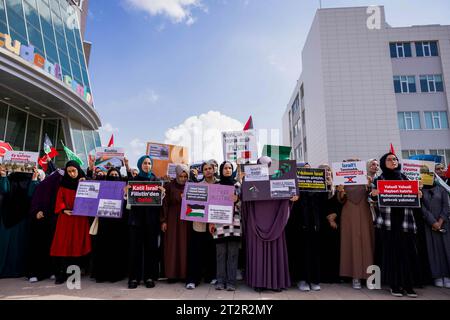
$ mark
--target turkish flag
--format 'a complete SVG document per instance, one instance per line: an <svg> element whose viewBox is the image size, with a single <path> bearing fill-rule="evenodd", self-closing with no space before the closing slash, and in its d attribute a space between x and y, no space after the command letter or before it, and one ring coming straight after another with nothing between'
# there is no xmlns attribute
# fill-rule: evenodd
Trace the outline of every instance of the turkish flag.
<svg viewBox="0 0 450 320"><path fill-rule="evenodd" d="M112 134L108 144L108 147L112 147L114 144L114 139L113 134Z"/></svg>
<svg viewBox="0 0 450 320"><path fill-rule="evenodd" d="M10 144L6 142L0 141L0 157L3 157L5 155L6 151L13 151L13 149Z"/></svg>

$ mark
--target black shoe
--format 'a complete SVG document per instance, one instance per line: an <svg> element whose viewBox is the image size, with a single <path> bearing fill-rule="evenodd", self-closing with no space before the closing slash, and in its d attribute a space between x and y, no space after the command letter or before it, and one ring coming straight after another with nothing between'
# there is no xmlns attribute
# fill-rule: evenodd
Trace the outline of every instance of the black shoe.
<svg viewBox="0 0 450 320"><path fill-rule="evenodd" d="M282 292L282 289L278 289L280 288L276 289L271 289L271 291L276 292Z"/></svg>
<svg viewBox="0 0 450 320"><path fill-rule="evenodd" d="M66 281L64 278L58 277L55 279L55 284L58 285L65 283Z"/></svg>
<svg viewBox="0 0 450 320"><path fill-rule="evenodd" d="M413 298L417 298L418 295L417 294L412 288L407 288L409 289L404 289L405 292L407 296Z"/></svg>
<svg viewBox="0 0 450 320"><path fill-rule="evenodd" d="M138 286L138 281L136 280L130 280L128 283L128 289L136 289Z"/></svg>
<svg viewBox="0 0 450 320"><path fill-rule="evenodd" d="M256 287L255 286L254 291L259 293L264 291L264 288L260 287Z"/></svg>
<svg viewBox="0 0 450 320"><path fill-rule="evenodd" d="M167 279L167 281L169 284L173 284L178 282L178 279Z"/></svg>
<svg viewBox="0 0 450 320"><path fill-rule="evenodd" d="M401 288L396 287L395 288L391 288L391 295L395 296L396 297L402 297L403 295L403 290L399 289Z"/></svg>
<svg viewBox="0 0 450 320"><path fill-rule="evenodd" d="M151 279L147 280L146 279L145 284L146 288L154 288L155 286L155 284L153 280Z"/></svg>

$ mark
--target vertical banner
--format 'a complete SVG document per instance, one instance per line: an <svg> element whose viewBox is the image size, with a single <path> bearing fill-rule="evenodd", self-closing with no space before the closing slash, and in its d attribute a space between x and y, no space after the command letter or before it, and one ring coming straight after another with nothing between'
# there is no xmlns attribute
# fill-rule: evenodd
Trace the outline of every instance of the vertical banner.
<svg viewBox="0 0 450 320"><path fill-rule="evenodd" d="M344 162L332 163L333 175L333 181L334 185L367 185L368 181L367 178L367 169L365 161L356 161L354 162Z"/></svg>
<svg viewBox="0 0 450 320"><path fill-rule="evenodd" d="M93 216L108 218L121 218L122 214L122 206L124 199L124 188L127 183L120 181L80 181L77 189L73 211L73 215L82 216Z"/></svg>
<svg viewBox="0 0 450 320"><path fill-rule="evenodd" d="M250 164L244 165L245 176L242 185L242 193L243 201L257 201L268 200L289 199L298 194L297 177L297 169L296 162L292 160L285 160L279 161L273 160L270 165L264 164Z"/></svg>
<svg viewBox="0 0 450 320"><path fill-rule="evenodd" d="M256 137L254 130L250 130L246 131L222 132L223 150L224 160L236 163L240 159L244 161L256 162L258 157Z"/></svg>
<svg viewBox="0 0 450 320"><path fill-rule="evenodd" d="M297 173L298 187L300 192L306 192L304 191L315 192L328 192L327 186L325 169L324 169L298 167L297 168Z"/></svg>
<svg viewBox="0 0 450 320"><path fill-rule="evenodd" d="M162 181L130 181L127 183L131 186L128 191L127 204L134 206L162 206L162 191L158 188L162 186Z"/></svg>
<svg viewBox="0 0 450 320"><path fill-rule="evenodd" d="M169 163L186 164L188 163L188 151L186 147L157 143L152 142L148 142L147 145L146 154L152 158L153 162L153 166L152 170L154 174L158 177L162 177L167 175Z"/></svg>
<svg viewBox="0 0 450 320"><path fill-rule="evenodd" d="M423 185L433 185L434 180L435 166L435 162L430 161L414 160L406 159L402 161L402 173L410 180L422 181Z"/></svg>
<svg viewBox="0 0 450 320"><path fill-rule="evenodd" d="M184 220L210 223L231 224L233 219L234 207L233 197L235 188L232 186L227 186L218 184L196 183L186 183L183 195L181 210L181 219Z"/></svg>
<svg viewBox="0 0 450 320"><path fill-rule="evenodd" d="M419 187L419 181L410 181L404 180L400 181L392 180L378 180L377 184L377 188L379 192L378 201L379 207L394 207L415 208L420 208Z"/></svg>
<svg viewBox="0 0 450 320"><path fill-rule="evenodd" d="M100 147L95 149L95 167L103 168L107 170L111 168L121 168L124 164L124 159L125 153L124 148L116 148L112 147L110 148Z"/></svg>
<svg viewBox="0 0 450 320"><path fill-rule="evenodd" d="M33 172L33 167L37 166L38 162L38 153L36 152L14 151L6 150L3 159L2 163L5 167L7 171L12 172Z"/></svg>

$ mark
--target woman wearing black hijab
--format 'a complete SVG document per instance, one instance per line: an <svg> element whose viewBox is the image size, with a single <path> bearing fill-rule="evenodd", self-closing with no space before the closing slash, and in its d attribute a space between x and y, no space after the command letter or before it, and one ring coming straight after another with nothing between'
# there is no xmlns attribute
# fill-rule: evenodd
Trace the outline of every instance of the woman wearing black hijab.
<svg viewBox="0 0 450 320"><path fill-rule="evenodd" d="M417 228L412 209L408 208L390 207L379 207L377 211L376 224L378 231L378 237L376 245L380 251L379 259L380 257L379 265L381 269L382 281L390 285L392 296L402 297L405 294L410 297L418 297L413 289L415 268L418 263L418 254L416 244L416 236ZM374 182L373 189L370 194L375 200L378 195L377 185L377 181L382 180L408 180L406 176L401 173L401 166L396 155L392 153L386 153L380 160L380 165L382 173Z"/></svg>
<svg viewBox="0 0 450 320"><path fill-rule="evenodd" d="M61 181L56 198L55 213L58 215L56 228L50 252L50 256L57 257L57 267L56 284L60 284L64 283L67 276L66 270L69 265L81 265L81 257L86 257L91 251L91 239L89 233L89 217L72 215L78 184L80 180L85 180L85 174L76 161L69 161L66 165L64 175Z"/></svg>
<svg viewBox="0 0 450 320"><path fill-rule="evenodd" d="M236 291L236 277L238 265L238 259L241 234L241 225L240 202L238 196L240 192L240 185L233 177L233 166L231 162L225 161L220 166L220 178L219 185L235 186L234 206L233 219L231 224L210 224L210 231L216 243L216 258L217 282L215 286L216 290L221 290L225 289L229 291Z"/></svg>
<svg viewBox="0 0 450 320"><path fill-rule="evenodd" d="M128 226L127 227L128 216L126 208L126 202L124 202L122 208L122 217L118 219L116 218L99 218L97 233L95 237L94 266L94 277L98 283L107 281L112 282L116 282L125 278L127 270ZM116 168L112 168L106 173L105 181L122 181L120 171Z"/></svg>

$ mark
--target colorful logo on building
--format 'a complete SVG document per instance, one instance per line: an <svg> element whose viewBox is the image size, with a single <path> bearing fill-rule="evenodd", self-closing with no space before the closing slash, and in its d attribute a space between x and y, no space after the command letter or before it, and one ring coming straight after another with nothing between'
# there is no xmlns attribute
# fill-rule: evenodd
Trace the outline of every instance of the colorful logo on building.
<svg viewBox="0 0 450 320"><path fill-rule="evenodd" d="M4 47L9 51L19 56L30 63L42 69L56 78L62 81L88 103L92 105L93 100L91 94L88 90L88 88L77 82L68 75L62 75L62 71L61 66L57 63L53 64L37 53L35 53L35 49L33 45L25 45L16 40L13 41L10 35L6 34L0 33L0 47Z"/></svg>

